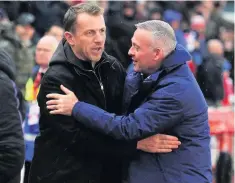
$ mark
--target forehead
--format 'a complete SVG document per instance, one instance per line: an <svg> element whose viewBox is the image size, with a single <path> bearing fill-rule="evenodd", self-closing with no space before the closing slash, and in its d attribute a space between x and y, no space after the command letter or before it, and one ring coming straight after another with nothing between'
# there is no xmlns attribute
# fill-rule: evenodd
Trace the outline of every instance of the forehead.
<svg viewBox="0 0 235 183"><path fill-rule="evenodd" d="M54 46L55 48L56 42L55 44L52 40L48 39L43 39L39 41L36 47L42 49L53 50Z"/></svg>
<svg viewBox="0 0 235 183"><path fill-rule="evenodd" d="M137 29L134 34L132 38L132 43L134 43L138 45L144 45L148 46L152 44L152 33L149 31L141 29Z"/></svg>
<svg viewBox="0 0 235 183"><path fill-rule="evenodd" d="M58 26L52 26L50 30L50 32L63 32L64 31L63 28L62 28Z"/></svg>
<svg viewBox="0 0 235 183"><path fill-rule="evenodd" d="M105 27L105 23L103 15L90 15L86 13L82 13L78 15L76 20L78 31L79 29L82 30L89 30L87 29L93 30L100 29Z"/></svg>

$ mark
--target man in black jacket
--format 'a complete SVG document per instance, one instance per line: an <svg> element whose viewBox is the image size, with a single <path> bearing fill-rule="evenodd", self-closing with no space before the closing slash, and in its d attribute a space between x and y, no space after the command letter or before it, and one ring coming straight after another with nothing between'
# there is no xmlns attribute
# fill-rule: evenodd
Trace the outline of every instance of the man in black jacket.
<svg viewBox="0 0 235 183"><path fill-rule="evenodd" d="M212 39L208 41L207 45L209 54L204 58L202 64L198 67L197 71L197 75L196 75L198 83L203 93L208 105L211 106L217 106L221 105L221 102L224 96L223 75L223 65L225 61L225 59L223 55L224 54L223 45L221 41L216 39Z"/></svg>
<svg viewBox="0 0 235 183"><path fill-rule="evenodd" d="M110 183L121 182L121 160L134 154L137 150L137 141L119 141L101 134L93 131L79 124L71 117L60 115L50 115L46 107L46 95L50 93L61 93L60 86L62 84L71 90L81 99L86 102L97 106L110 112L121 113L121 107L122 97L125 75L123 68L119 62L113 57L104 52L105 34L105 24L103 16L102 9L96 5L90 4L79 4L70 8L65 15L64 20L65 37L60 43L52 58L49 68L43 78L38 96L38 101L41 116L39 121L40 129L40 135L36 138L34 155L30 172L29 183ZM172 148L177 148L177 145L173 145Z"/></svg>
<svg viewBox="0 0 235 183"><path fill-rule="evenodd" d="M4 51L0 49L0 87L1 85L0 94L0 183L20 183L20 175L21 169L23 165L24 159L24 141L23 137L22 128L23 109L22 95L14 82L15 78L15 66L9 55Z"/></svg>

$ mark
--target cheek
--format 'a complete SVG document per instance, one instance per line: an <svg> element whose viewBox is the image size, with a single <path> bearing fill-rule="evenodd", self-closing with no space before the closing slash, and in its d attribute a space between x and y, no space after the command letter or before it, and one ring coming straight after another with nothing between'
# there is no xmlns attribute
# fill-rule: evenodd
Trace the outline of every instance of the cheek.
<svg viewBox="0 0 235 183"><path fill-rule="evenodd" d="M145 67L149 67L149 66L153 65L152 56L151 54L146 53L142 52L144 53L139 54L139 59L138 57L139 60L138 61L141 65Z"/></svg>
<svg viewBox="0 0 235 183"><path fill-rule="evenodd" d="M40 53L36 53L35 56L36 60L41 60L41 56L42 57Z"/></svg>
<svg viewBox="0 0 235 183"><path fill-rule="evenodd" d="M85 52L90 52L92 43L92 41L88 39L80 39L78 43L77 41L77 48Z"/></svg>
<svg viewBox="0 0 235 183"><path fill-rule="evenodd" d="M139 63L144 63L146 60L146 54L139 52L141 53L137 53L136 56L137 58Z"/></svg>
<svg viewBox="0 0 235 183"><path fill-rule="evenodd" d="M54 54L48 54L47 59L48 60L50 61L53 55Z"/></svg>

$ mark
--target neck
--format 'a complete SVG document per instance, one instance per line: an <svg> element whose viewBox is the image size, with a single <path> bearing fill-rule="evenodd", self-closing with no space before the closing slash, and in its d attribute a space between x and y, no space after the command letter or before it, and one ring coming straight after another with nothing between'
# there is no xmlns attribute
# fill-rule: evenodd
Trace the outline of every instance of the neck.
<svg viewBox="0 0 235 183"><path fill-rule="evenodd" d="M83 61L87 60L86 59L75 51L74 47L71 46L71 48L75 56L79 59Z"/></svg>
<svg viewBox="0 0 235 183"><path fill-rule="evenodd" d="M91 64L93 69L94 69L96 62L93 62L89 60L84 58L81 54L76 53L75 49L73 48L75 47L71 47L72 50L74 54L79 60L84 61L90 61Z"/></svg>
<svg viewBox="0 0 235 183"><path fill-rule="evenodd" d="M91 62L92 68L94 69L96 62Z"/></svg>
<svg viewBox="0 0 235 183"><path fill-rule="evenodd" d="M150 69L143 72L143 75L148 76L156 72L160 67L160 66L154 69L151 69L150 71Z"/></svg>
<svg viewBox="0 0 235 183"><path fill-rule="evenodd" d="M44 73L47 71L48 67L44 66L40 66L39 71L39 72Z"/></svg>

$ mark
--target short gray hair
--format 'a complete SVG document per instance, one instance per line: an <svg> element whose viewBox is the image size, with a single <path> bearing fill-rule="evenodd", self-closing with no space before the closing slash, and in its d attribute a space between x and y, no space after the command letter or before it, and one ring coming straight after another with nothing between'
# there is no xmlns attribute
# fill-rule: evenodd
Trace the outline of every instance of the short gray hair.
<svg viewBox="0 0 235 183"><path fill-rule="evenodd" d="M154 44L156 43L154 42L158 40L161 42L160 45L163 49L164 53L164 56L166 56L172 51L176 48L176 39L174 31L172 27L167 23L163 21L159 20L149 20L135 25L137 29L141 29L146 30L152 32L153 35L153 47L157 47Z"/></svg>

